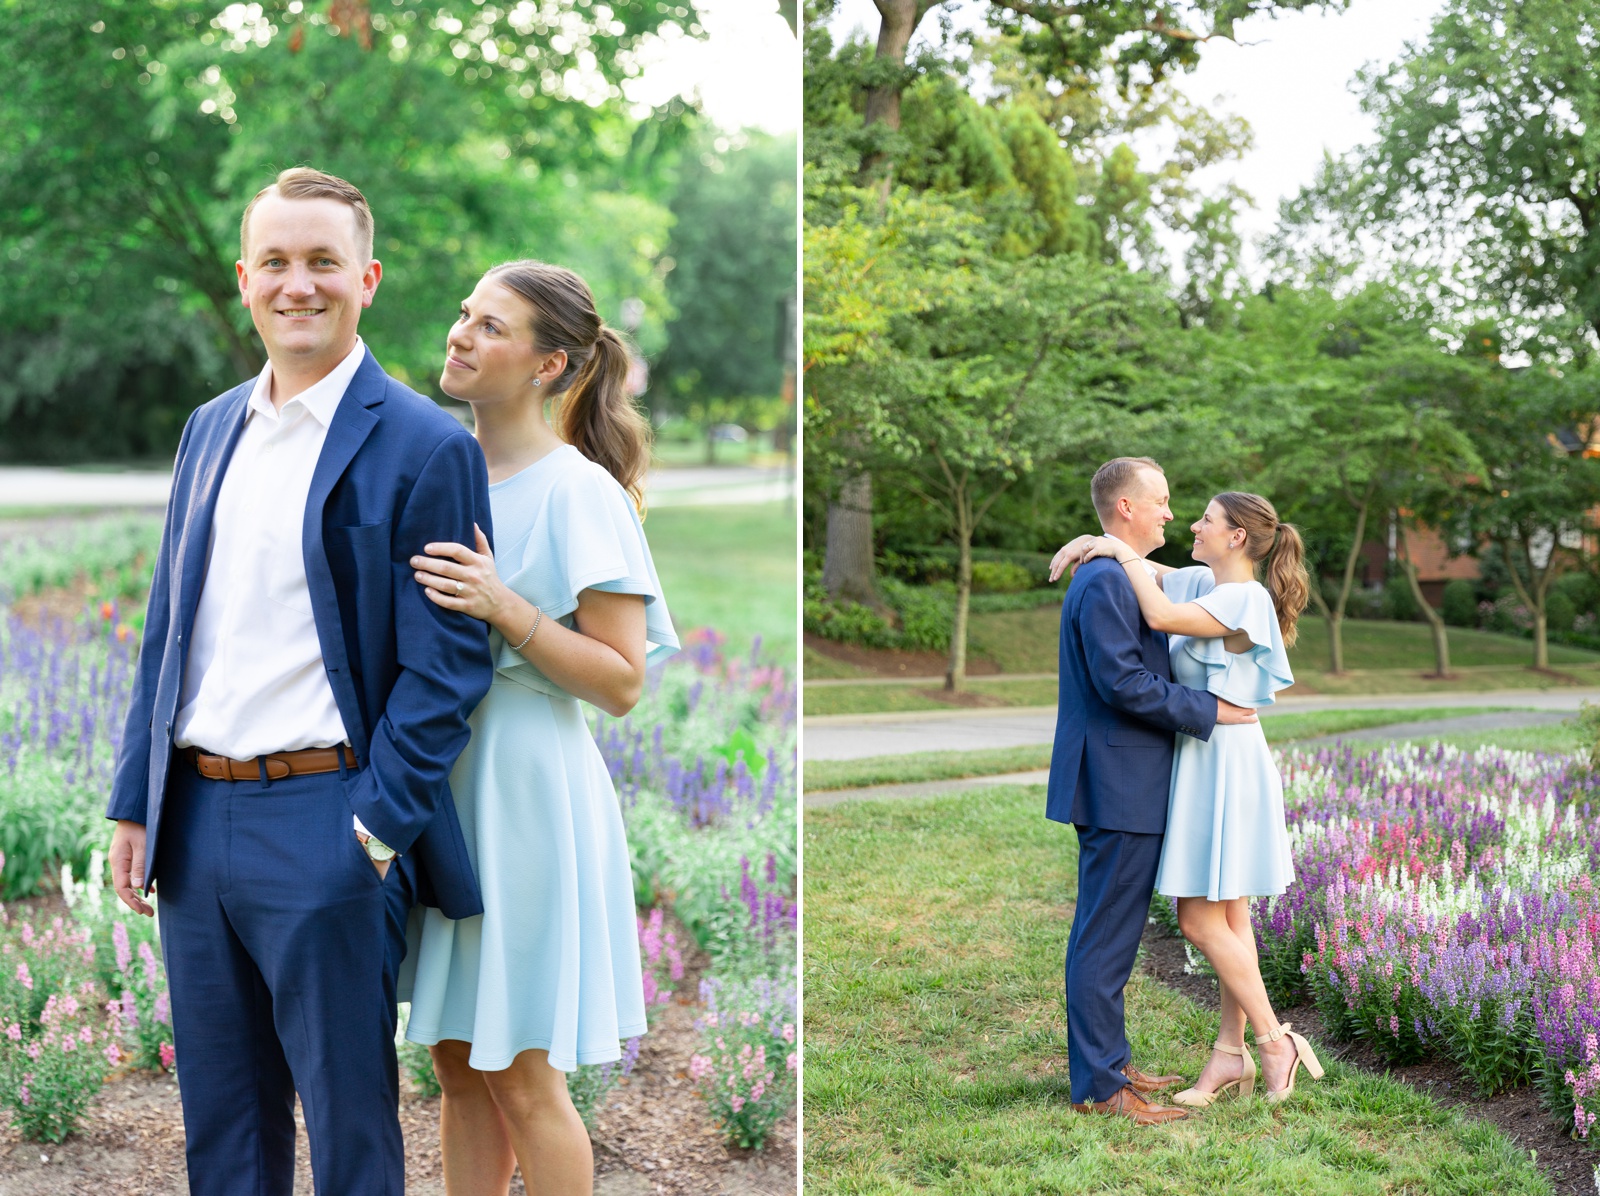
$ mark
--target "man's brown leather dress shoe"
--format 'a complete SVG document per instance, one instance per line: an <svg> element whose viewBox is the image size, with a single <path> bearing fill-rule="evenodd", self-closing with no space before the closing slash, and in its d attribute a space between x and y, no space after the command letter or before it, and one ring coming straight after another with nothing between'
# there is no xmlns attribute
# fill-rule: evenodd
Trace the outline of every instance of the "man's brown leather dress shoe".
<svg viewBox="0 0 1600 1196"><path fill-rule="evenodd" d="M1072 1105L1075 1111L1084 1113L1116 1114L1128 1117L1140 1126L1158 1125L1188 1118L1189 1114L1184 1109L1149 1102L1129 1086L1124 1086L1109 1100L1097 1102L1087 1102Z"/></svg>
<svg viewBox="0 0 1600 1196"><path fill-rule="evenodd" d="M1178 1075L1156 1076L1147 1075L1130 1063L1123 1068L1122 1073L1127 1079L1131 1087L1140 1094L1146 1096L1161 1089L1171 1087L1181 1082L1185 1078Z"/></svg>

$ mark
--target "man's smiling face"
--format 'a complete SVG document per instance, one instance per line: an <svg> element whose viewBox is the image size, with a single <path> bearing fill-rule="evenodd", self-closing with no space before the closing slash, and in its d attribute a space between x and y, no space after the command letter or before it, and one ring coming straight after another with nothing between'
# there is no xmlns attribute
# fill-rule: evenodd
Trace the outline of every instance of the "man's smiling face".
<svg viewBox="0 0 1600 1196"><path fill-rule="evenodd" d="M371 304L381 270L359 238L354 209L338 200L325 198L289 199L270 193L262 197L251 213L245 259L236 264L241 296L271 357L283 367L331 368L353 348L361 309Z"/></svg>

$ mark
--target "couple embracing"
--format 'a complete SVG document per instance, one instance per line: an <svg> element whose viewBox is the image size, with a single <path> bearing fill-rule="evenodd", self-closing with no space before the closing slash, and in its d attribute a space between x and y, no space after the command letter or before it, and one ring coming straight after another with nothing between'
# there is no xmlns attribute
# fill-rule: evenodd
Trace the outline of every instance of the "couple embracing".
<svg viewBox="0 0 1600 1196"><path fill-rule="evenodd" d="M1079 1112L1124 1115L1145 1126L1182 1119L1231 1090L1251 1096L1259 1073L1243 1038L1247 1021L1253 1029L1267 1101L1291 1096L1301 1062L1315 1079L1323 1073L1309 1042L1275 1017L1259 969L1247 898L1282 893L1293 878L1280 778L1255 712L1293 682L1286 653L1309 595L1301 539L1264 497L1234 491L1216 495L1193 527L1195 568L1173 569L1144 559L1164 543L1164 525L1172 519L1165 474L1153 459L1124 457L1105 463L1091 479L1091 498L1105 534L1072 540L1052 561L1051 578L1077 567L1063 607L1060 648L1060 706L1049 781L1047 817L1075 825L1078 837L1078 892L1065 969L1071 1099ZM1150 1098L1183 1077L1149 1075L1134 1066L1125 1030L1123 991L1132 971L1153 891L1176 900L1180 929L1211 963L1219 979L1222 1018L1213 1054L1194 1084L1162 1104Z"/></svg>
<svg viewBox="0 0 1600 1196"><path fill-rule="evenodd" d="M505 1193L518 1163L530 1193L588 1193L593 1180L588 1136L567 1095L566 1071L620 1057L620 1041L646 1030L629 858L619 807L578 700L620 716L640 698L647 663L677 647L638 514L649 436L627 388L628 354L576 274L531 260L495 267L480 280L448 334L440 388L471 406L476 432L386 374L357 334L380 280L370 207L356 186L318 171L296 167L254 196L242 217L238 287L270 359L260 375L199 407L182 434L111 804L113 881L123 902L147 916L156 890L181 1084L190 1191L205 1196L288 1196L293 1186L296 1093L306 1121L316 1190L341 1196L401 1196L405 1188L396 1052L397 1000L412 1002L407 1037L428 1045L443 1092L441 1131L445 1181L452 1194Z"/></svg>

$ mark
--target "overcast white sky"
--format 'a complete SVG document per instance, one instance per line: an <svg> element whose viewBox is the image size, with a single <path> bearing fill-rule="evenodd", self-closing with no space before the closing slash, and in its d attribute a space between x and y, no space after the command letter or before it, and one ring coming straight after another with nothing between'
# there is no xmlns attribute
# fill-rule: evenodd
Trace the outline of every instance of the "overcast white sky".
<svg viewBox="0 0 1600 1196"><path fill-rule="evenodd" d="M1445 0L1355 0L1344 13L1300 12L1277 17L1258 16L1237 24L1238 43L1219 40L1202 45L1200 67L1177 80L1183 91L1198 102L1236 112L1255 130L1255 147L1244 159L1219 170L1207 182L1230 177L1254 197L1257 206L1240 222L1248 243L1275 226L1279 200L1291 195L1311 180L1325 150L1336 155L1370 138L1373 130L1349 88L1357 69L1369 61L1391 62L1406 42L1422 37ZM873 41L880 22L871 0L843 0L832 27L837 37L862 28ZM972 27L987 6L976 0L963 0L952 7L957 27ZM932 14L922 28L934 28Z"/></svg>
<svg viewBox="0 0 1600 1196"><path fill-rule="evenodd" d="M777 134L798 129L801 104L801 62L798 40L778 12L777 0L695 0L706 35L704 40L681 38L659 40L646 57L643 75L624 91L632 101L652 107L675 95L699 93L705 113L726 130L755 126Z"/></svg>

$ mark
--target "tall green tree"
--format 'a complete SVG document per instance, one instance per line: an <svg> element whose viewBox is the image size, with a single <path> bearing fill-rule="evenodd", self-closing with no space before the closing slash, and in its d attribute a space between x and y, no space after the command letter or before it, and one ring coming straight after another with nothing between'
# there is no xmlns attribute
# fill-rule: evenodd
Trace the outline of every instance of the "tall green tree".
<svg viewBox="0 0 1600 1196"><path fill-rule="evenodd" d="M654 402L697 423L705 433L708 461L714 452L713 428L724 421L768 428L783 415L784 305L796 290L796 139L752 133L735 147L724 136L707 134L686 160L670 204L675 225L666 251L672 267L666 277L666 297L674 313L666 328L667 346L655 366Z"/></svg>
<svg viewBox="0 0 1600 1196"><path fill-rule="evenodd" d="M1168 355L1160 350L1176 319L1155 281L1081 257L1029 258L1014 262L992 258L978 285L950 297L903 327L906 388L890 408L895 430L887 446L901 462L888 477L919 495L941 516L957 550L955 610L945 688L955 691L965 684L973 541L996 502L1016 484L1075 445L1113 442L1133 429L1132 409L1143 403L1143 371Z"/></svg>
<svg viewBox="0 0 1600 1196"><path fill-rule="evenodd" d="M804 260L804 352L807 491L827 495L825 581L830 593L845 600L877 604L869 568L864 578L854 562L872 559L871 506L873 469L899 442L895 413L916 363L907 358L900 333L903 325L975 283L974 260L984 256L981 221L934 196L899 191L882 204L859 190L830 224L807 224Z"/></svg>
<svg viewBox="0 0 1600 1196"><path fill-rule="evenodd" d="M1600 435L1600 376L1593 369L1565 371L1547 366L1525 369L1496 393L1488 393L1468 410L1466 427L1485 466L1479 485L1462 490L1460 512L1465 531L1492 546L1504 562L1513 589L1533 618L1533 668L1549 668L1547 603L1553 581L1579 562L1585 535L1593 531L1592 511L1600 502L1600 462L1584 452Z"/></svg>
<svg viewBox="0 0 1600 1196"><path fill-rule="evenodd" d="M1363 547L1396 509L1423 509L1435 483L1467 474L1475 462L1459 422L1463 396L1476 393L1484 363L1445 353L1424 319L1383 288L1371 287L1342 299L1323 292L1275 288L1271 298L1256 301L1245 322L1265 353L1262 378L1244 400L1262 413L1262 481L1290 518L1311 527L1312 602L1328 623L1330 672L1344 672L1343 626ZM1448 669L1448 644L1435 641L1440 661Z"/></svg>
<svg viewBox="0 0 1600 1196"><path fill-rule="evenodd" d="M1378 125L1375 141L1327 164L1317 183L1287 208L1286 242L1306 269L1354 270L1362 261L1425 267L1416 280L1458 308L1460 324L1482 315L1504 322L1513 344L1563 355L1586 350L1600 331L1600 152L1593 135L1600 122L1600 93L1593 85L1593 47L1600 36L1600 4L1593 0L1448 0L1425 36L1412 43L1394 60L1361 75L1362 105Z"/></svg>

